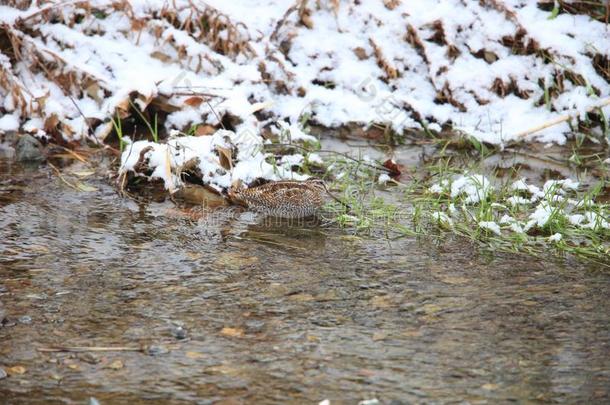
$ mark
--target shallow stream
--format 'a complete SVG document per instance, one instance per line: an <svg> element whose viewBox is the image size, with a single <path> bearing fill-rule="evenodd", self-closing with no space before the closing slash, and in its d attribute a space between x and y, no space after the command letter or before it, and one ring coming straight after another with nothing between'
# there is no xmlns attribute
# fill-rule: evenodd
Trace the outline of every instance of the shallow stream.
<svg viewBox="0 0 610 405"><path fill-rule="evenodd" d="M464 241L450 240L442 244L411 238L395 240L351 236L347 231L318 224L257 223L256 218L218 213L195 219L170 202L138 202L118 196L101 174L87 181L98 191L80 192L65 186L50 169L26 168L0 160L0 311L6 318L0 330L0 366L8 375L0 380L0 402L10 404L86 404L92 396L101 404L152 403L165 404L316 403L329 398L332 404L352 404L376 398L383 404L420 403L601 403L610 401L610 273L572 262L547 262L521 257L483 253ZM56 346L120 348L124 351L43 352Z"/></svg>

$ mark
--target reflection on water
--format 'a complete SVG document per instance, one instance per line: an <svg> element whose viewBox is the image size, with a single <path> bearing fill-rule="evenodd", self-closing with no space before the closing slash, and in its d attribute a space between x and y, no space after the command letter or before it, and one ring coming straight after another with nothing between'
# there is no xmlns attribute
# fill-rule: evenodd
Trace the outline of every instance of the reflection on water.
<svg viewBox="0 0 610 405"><path fill-rule="evenodd" d="M103 404L128 403L317 403L327 397L333 403L352 403L376 397L383 403L507 402L607 402L610 398L609 274L572 263L550 263L518 257L482 255L471 246L455 240L440 244L410 239L356 238L324 224L261 224L249 214L220 211L197 218L170 203L139 203L118 197L111 187L99 181L97 192L80 193L67 188L45 171L27 172L0 164L0 297L7 318L0 330L0 365L10 376L0 380L0 397L11 403L84 403L93 396ZM40 353L37 348L57 346L146 347L143 351L68 353Z"/></svg>

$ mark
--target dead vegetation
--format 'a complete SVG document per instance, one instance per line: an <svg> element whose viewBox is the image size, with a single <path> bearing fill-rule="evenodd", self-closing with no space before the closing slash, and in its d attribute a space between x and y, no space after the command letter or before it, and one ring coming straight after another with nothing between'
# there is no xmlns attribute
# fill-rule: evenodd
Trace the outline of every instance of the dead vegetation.
<svg viewBox="0 0 610 405"><path fill-rule="evenodd" d="M108 34L108 27L102 23L109 17L126 24L118 24L116 35L138 46L144 36L154 37L159 49L151 53L150 57L165 63L178 63L195 74L217 75L225 69L219 58L227 57L234 61L238 56L249 60L257 56L251 45L251 39L244 24L232 21L228 16L209 6L199 6L192 2L168 4L161 9L144 14L135 11L128 0L114 0L95 7L87 1L41 4L39 10L22 15L9 23L0 23L0 88L9 95L11 108L0 107L2 113L18 112L24 121L36 117L40 118L40 123L30 127L33 134L50 136L54 142L60 143L95 134L102 140L114 130L110 118L128 121L138 119L132 107L135 103L143 114L148 117L176 112L187 106L204 103L213 99L223 100L222 95L198 91L187 86L178 86L169 94L160 94L157 90L146 93L131 91L123 96L112 79L117 76L116 65L94 54L89 57L106 68L100 73L78 58L66 58L66 54L77 54L77 42ZM111 98L116 98L106 117L86 117L73 100L92 99L101 110ZM49 108L49 102L58 102L76 107L63 112ZM28 7L27 2L11 1L9 5L21 10ZM36 83L26 83L34 77Z"/></svg>
<svg viewBox="0 0 610 405"><path fill-rule="evenodd" d="M589 16L594 19L607 24L610 22L610 3L606 0L588 0L584 1L572 0L557 0L556 2L553 0L538 0L538 6L542 9L549 11L553 10L556 3L559 5L558 12L563 12L571 14L584 14Z"/></svg>
<svg viewBox="0 0 610 405"><path fill-rule="evenodd" d="M287 8L268 37L213 7L188 0L169 2L160 9L138 9L128 0L113 0L93 4L87 1L38 3L39 8L0 23L0 89L6 94L0 114L18 113L24 130L37 135L45 135L61 145L80 138L115 139L109 135L117 132L110 119L124 120L127 136L136 136L145 128L139 117L158 120L161 128L167 116L192 108L199 113L200 121L175 120L185 124L176 128L185 132L194 124L193 134L202 135L200 128L217 129L236 117L221 104L229 97L223 89L193 87L188 75L147 88L142 86L123 91L126 80L116 81L125 74L116 70L122 57L126 63L132 62L123 51L86 55L78 52L82 44L105 39L110 33L109 27L116 27L115 38L138 47L153 40L155 45L144 64L178 65L188 74L212 78L222 75L238 66L254 65L260 77L250 83L263 85L273 96L291 96L305 98L310 92L296 78L297 70L291 54L293 41L305 30L315 30L315 14L328 13L335 17L338 33L349 32L339 21L340 12L351 16L360 5L331 0L298 0ZM476 49L462 39L476 27L456 25L452 20L436 19L420 24L411 23L405 13L402 38L396 38L407 53L413 51L417 58L403 56L391 51L381 38L368 34L368 42L352 48L358 62L373 60L380 69L379 79L394 88L410 72L416 71L434 88L434 104L452 107L456 113L468 113L476 106L493 105L495 97L502 99L512 96L531 101L534 106L548 105L549 111L562 111L556 103L566 91L580 86L599 98L607 96L602 89L572 65L573 59L557 50L543 47L507 3L499 0L484 0L472 7L474 17L484 19L489 9L499 13L515 28L514 33L490 40ZM451 72L455 65L470 57L485 61L491 67L507 55L525 57L533 64L553 66L552 82L520 73L496 76L483 92L467 83L454 83ZM610 3L602 0L545 2L537 1L538 8L554 13L585 14L598 21L608 23ZM604 50L591 48L587 55L594 70L606 83L610 83L610 55ZM430 114L405 99L396 103L415 122L436 121ZM342 85L323 77L331 67L324 67L311 83L332 90ZM384 9L398 13L404 4L398 0L383 0ZM31 2L12 0L4 3L18 10L26 10ZM268 113L257 113L258 121L281 118ZM267 100L256 94L250 94L247 101L254 104ZM234 85L240 85L243 79L233 75ZM383 24L383 20L371 15L374 24ZM212 106L218 111L218 118L211 111ZM84 110L83 105L96 107ZM146 65L132 69L147 69Z"/></svg>

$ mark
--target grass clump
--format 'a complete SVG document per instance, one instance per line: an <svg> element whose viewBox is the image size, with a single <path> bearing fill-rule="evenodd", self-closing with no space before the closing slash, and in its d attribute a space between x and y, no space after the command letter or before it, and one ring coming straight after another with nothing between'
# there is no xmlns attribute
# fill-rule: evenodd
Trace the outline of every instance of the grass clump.
<svg viewBox="0 0 610 405"><path fill-rule="evenodd" d="M354 161L338 157L328 168L335 176L332 186L351 207L349 212L329 209L330 215L338 225L358 233L377 234L381 232L392 237L409 236L433 236L439 238L452 235L461 236L493 251L505 251L541 255L550 252L560 255L570 255L610 266L610 205L603 199L607 184L604 178L591 185L582 184L570 179L549 180L541 184L534 184L514 173L507 180L489 173L482 175L483 170L476 163L467 168L453 165L448 159L440 159L410 179L399 182L392 179L384 185L379 183L381 170L373 165L364 165L365 160ZM395 185L392 191L387 190L389 185Z"/></svg>

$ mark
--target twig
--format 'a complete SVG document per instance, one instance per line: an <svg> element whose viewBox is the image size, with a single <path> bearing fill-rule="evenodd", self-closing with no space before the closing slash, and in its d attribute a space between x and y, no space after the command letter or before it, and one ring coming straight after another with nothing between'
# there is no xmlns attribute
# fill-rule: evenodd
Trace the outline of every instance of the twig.
<svg viewBox="0 0 610 405"><path fill-rule="evenodd" d="M69 5L75 4L79 2L79 0L70 0L63 2L59 3L55 3L33 10L27 14L24 15L17 18L16 23L19 24L24 22L29 19L34 17L39 14L43 13L50 10L54 8L58 8Z"/></svg>
<svg viewBox="0 0 610 405"><path fill-rule="evenodd" d="M347 212L351 211L351 206L339 198L337 197L329 191L325 184L324 183L324 188L327 194L334 200L340 204L345 208Z"/></svg>
<svg viewBox="0 0 610 405"><path fill-rule="evenodd" d="M172 95L175 96L197 96L215 98L221 98L226 99L226 97L224 96L206 92L201 92L192 91L188 92L173 92Z"/></svg>
<svg viewBox="0 0 610 405"><path fill-rule="evenodd" d="M106 352L129 351L137 351L142 352L146 350L141 347L93 347L77 346L71 347L57 346L52 347L41 347L36 349L40 352Z"/></svg>
<svg viewBox="0 0 610 405"><path fill-rule="evenodd" d="M206 103L209 107L217 119L219 123L224 130L226 130L226 129L219 116L214 109L208 100L205 100Z"/></svg>
<svg viewBox="0 0 610 405"><path fill-rule="evenodd" d="M71 150L65 147L61 146L62 149L67 153L73 157L77 160L81 161L83 163L88 163L88 161L83 157L74 151Z"/></svg>
<svg viewBox="0 0 610 405"><path fill-rule="evenodd" d="M516 134L515 137L520 139L530 135L541 131L545 129L559 124L570 120L577 117L578 113L574 112L572 113L560 116L535 127L529 129ZM587 108L587 114L593 111L604 107L610 105L610 98L607 98L597 105Z"/></svg>
<svg viewBox="0 0 610 405"><path fill-rule="evenodd" d="M48 162L47 163L55 172L61 181L71 188L72 188L77 191L81 191L78 187L66 180L57 167L52 164L53 163Z"/></svg>

